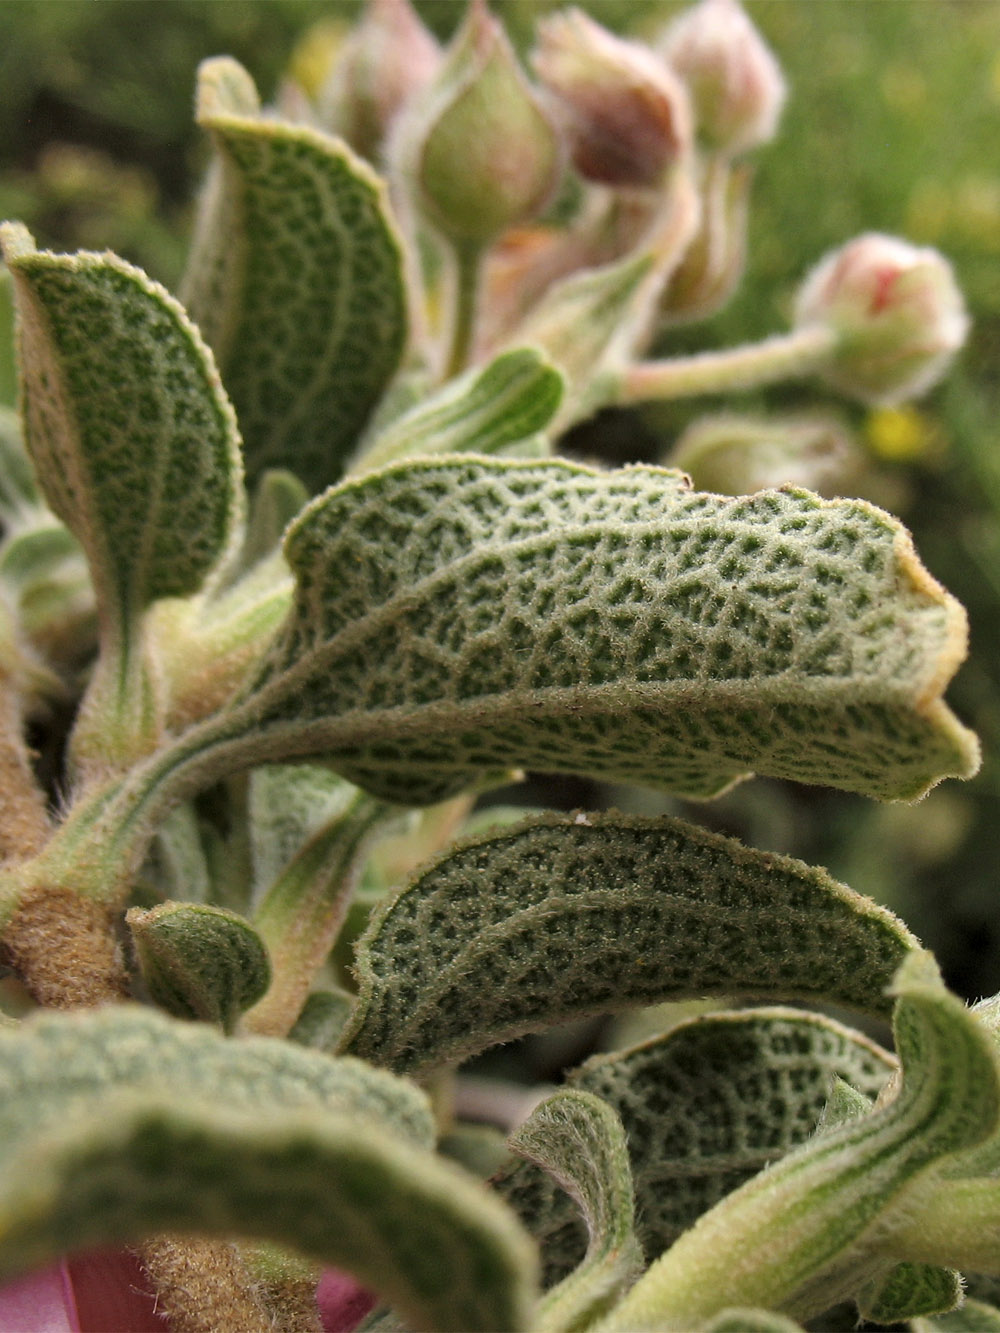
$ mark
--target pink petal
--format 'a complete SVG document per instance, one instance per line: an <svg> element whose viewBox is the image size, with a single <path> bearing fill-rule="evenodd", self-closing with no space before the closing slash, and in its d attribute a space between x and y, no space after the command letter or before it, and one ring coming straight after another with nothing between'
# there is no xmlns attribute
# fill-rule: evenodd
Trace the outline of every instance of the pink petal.
<svg viewBox="0 0 1000 1333"><path fill-rule="evenodd" d="M321 1277L317 1291L317 1299L324 1333L350 1333L378 1302L375 1295L362 1287L349 1275L334 1269L325 1269Z"/></svg>
<svg viewBox="0 0 1000 1333"><path fill-rule="evenodd" d="M61 1265L55 1265L42 1271L0 1287L0 1328L5 1333L81 1333L71 1290Z"/></svg>

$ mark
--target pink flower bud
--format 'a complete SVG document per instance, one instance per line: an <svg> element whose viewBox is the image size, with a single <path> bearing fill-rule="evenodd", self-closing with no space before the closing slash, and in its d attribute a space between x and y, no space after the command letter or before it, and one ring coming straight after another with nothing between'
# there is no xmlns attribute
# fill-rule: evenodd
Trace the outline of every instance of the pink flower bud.
<svg viewBox="0 0 1000 1333"><path fill-rule="evenodd" d="M966 337L968 322L963 300L948 262L933 248L918 248L898 238L868 232L824 258L802 284L795 306L795 325L826 324L838 335L837 347L824 376L834 386L866 403L891 404L920 394L938 381Z"/></svg>
<svg viewBox="0 0 1000 1333"><path fill-rule="evenodd" d="M651 187L660 183L667 168L686 153L691 143L691 115L684 87L649 50L637 43L620 39L576 9L552 16L539 25L539 44L532 60L537 74L554 98L575 166L585 178L616 187Z"/></svg>
<svg viewBox="0 0 1000 1333"><path fill-rule="evenodd" d="M370 0L363 19L343 45L320 96L320 120L369 159L374 159L402 105L433 78L442 60L438 42L420 20L408 0Z"/></svg>
<svg viewBox="0 0 1000 1333"><path fill-rule="evenodd" d="M737 0L701 0L697 5L681 14L664 32L660 48L662 56L687 85L694 107L697 131L708 147L729 155L742 153L770 140L774 135L787 90L776 59Z"/></svg>
<svg viewBox="0 0 1000 1333"><path fill-rule="evenodd" d="M503 28L481 0L474 0L439 73L399 130L400 163L427 218L455 244L485 245L510 228L536 216L552 194L561 174L562 162L558 135L521 70Z"/></svg>

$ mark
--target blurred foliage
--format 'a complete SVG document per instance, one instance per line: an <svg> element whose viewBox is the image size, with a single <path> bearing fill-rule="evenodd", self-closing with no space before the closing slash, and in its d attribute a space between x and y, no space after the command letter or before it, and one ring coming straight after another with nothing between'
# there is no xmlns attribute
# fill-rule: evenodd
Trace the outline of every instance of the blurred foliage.
<svg viewBox="0 0 1000 1333"><path fill-rule="evenodd" d="M971 655L951 694L954 705L984 738L984 771L974 783L941 787L917 807L875 806L827 791L759 782L687 813L755 843L824 863L836 874L899 911L941 958L951 985L972 995L1000 990L1000 495L1000 5L994 0L750 0L747 7L782 61L791 90L779 138L758 156L752 203L748 271L738 296L714 320L675 331L661 350L689 350L759 337L784 326L795 284L825 250L864 230L889 231L939 248L953 260L975 322L970 344L950 381L919 407L895 414L854 412L853 421L887 475L894 506L911 526L924 561L970 610ZM305 82L314 81L357 5L346 0L5 0L0 5L0 215L22 218L45 245L113 248L170 285L177 277L203 150L190 113L195 66L205 56L228 51L246 64L268 96L290 65ZM720 407L718 400L649 410L641 422L612 413L572 443L614 459L658 457L696 412ZM603 22L650 37L680 5L669 0L586 0L586 8ZM500 0L497 5L522 47L549 0ZM808 387L760 394L748 406L765 409L823 403L823 395ZM425 0L420 9L439 34L448 35L462 11L456 0ZM8 313L0 308L0 401L13 398ZM663 809L664 802L640 793L615 791L617 804ZM581 799L581 784L568 784L562 794L569 805ZM530 795L547 801L562 797L536 785Z"/></svg>

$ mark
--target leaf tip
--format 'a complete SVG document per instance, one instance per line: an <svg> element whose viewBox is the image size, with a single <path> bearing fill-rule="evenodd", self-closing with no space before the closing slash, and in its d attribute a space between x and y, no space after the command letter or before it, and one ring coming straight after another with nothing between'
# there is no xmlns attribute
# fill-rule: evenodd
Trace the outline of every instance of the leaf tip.
<svg viewBox="0 0 1000 1333"><path fill-rule="evenodd" d="M243 66L231 56L210 57L199 64L197 76L196 103L196 121L202 125L222 116L257 117L261 108L259 95L253 79Z"/></svg>

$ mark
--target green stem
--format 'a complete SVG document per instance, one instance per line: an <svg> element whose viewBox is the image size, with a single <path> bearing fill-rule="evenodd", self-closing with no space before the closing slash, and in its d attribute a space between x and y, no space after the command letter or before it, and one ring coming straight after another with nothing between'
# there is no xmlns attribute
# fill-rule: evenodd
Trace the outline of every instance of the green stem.
<svg viewBox="0 0 1000 1333"><path fill-rule="evenodd" d="M266 995L243 1017L243 1030L268 1035L286 1035L302 1009L316 973L330 952L342 924L372 835L379 825L394 815L392 808L359 792L350 805L314 835L269 889L255 917L254 925L270 951L273 979Z"/></svg>
<svg viewBox="0 0 1000 1333"><path fill-rule="evenodd" d="M476 243L457 244L453 247L454 263L454 304L450 348L444 379L454 378L467 367L472 352L478 305L478 297L482 267L483 247Z"/></svg>
<svg viewBox="0 0 1000 1333"><path fill-rule="evenodd" d="M623 373L618 393L618 403L629 404L751 389L793 378L802 377L823 369L837 349L837 335L831 328L821 325L808 325L754 344L678 358L637 363Z"/></svg>

